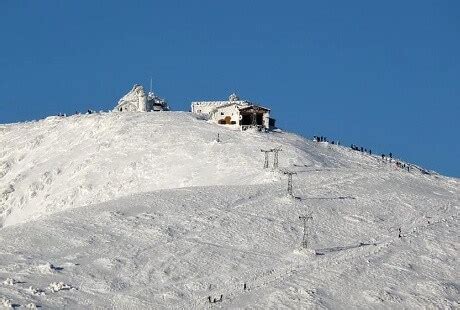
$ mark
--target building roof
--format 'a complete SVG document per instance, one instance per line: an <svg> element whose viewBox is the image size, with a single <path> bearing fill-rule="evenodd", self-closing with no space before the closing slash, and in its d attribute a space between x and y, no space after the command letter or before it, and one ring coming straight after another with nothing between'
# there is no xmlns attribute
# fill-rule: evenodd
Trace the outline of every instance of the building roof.
<svg viewBox="0 0 460 310"><path fill-rule="evenodd" d="M206 101L192 101L192 105L207 106L225 106L233 104L246 105L248 105L253 104L248 101L244 100L240 100L240 98L234 93L233 93L229 96L228 100Z"/></svg>
<svg viewBox="0 0 460 310"><path fill-rule="evenodd" d="M258 105L252 104L247 104L242 105L236 102L231 102L233 103L228 103L228 104L215 107L215 111L218 111L223 108L235 105L237 108L239 110L256 109L262 110L270 112L270 109Z"/></svg>
<svg viewBox="0 0 460 310"><path fill-rule="evenodd" d="M253 104L252 105L244 106L239 107L238 109L240 110L244 110L254 108L267 111L270 111L270 109L257 105Z"/></svg>
<svg viewBox="0 0 460 310"><path fill-rule="evenodd" d="M246 107L252 105L248 102L244 101L237 101L233 102L227 102L227 104L224 104L216 107L216 109L218 109L226 107L235 105L239 107Z"/></svg>
<svg viewBox="0 0 460 310"><path fill-rule="evenodd" d="M192 101L192 105L207 106L219 106L235 104L242 104L240 105L246 104L250 104L250 103L244 100L240 100L236 101Z"/></svg>

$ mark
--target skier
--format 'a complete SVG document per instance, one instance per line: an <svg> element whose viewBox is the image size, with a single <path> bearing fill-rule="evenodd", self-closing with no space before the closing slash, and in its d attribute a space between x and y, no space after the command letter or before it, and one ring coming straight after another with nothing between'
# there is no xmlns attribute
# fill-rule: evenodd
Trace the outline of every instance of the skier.
<svg viewBox="0 0 460 310"><path fill-rule="evenodd" d="M392 153L390 151L389 156L391 159L392 157Z"/></svg>
<svg viewBox="0 0 460 310"><path fill-rule="evenodd" d="M398 238L401 238L402 237L401 232L401 228L398 228Z"/></svg>

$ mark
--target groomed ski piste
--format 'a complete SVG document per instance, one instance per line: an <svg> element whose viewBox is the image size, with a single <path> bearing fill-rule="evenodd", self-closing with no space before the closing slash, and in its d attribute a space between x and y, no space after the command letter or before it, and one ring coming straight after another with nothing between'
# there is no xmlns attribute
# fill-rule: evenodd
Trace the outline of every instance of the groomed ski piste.
<svg viewBox="0 0 460 310"><path fill-rule="evenodd" d="M137 113L113 113L48 118L44 120L0 126L0 307L59 309L115 308L128 309L295 308L320 308L339 309L362 308L427 308L458 309L460 297L459 262L459 227L460 185L459 180L423 170L412 164L410 171L401 169L393 162L336 145L314 142L293 134L280 131L264 132L230 130L183 112ZM264 169L264 155L260 150L281 147L278 169L274 169L271 156L268 169ZM304 228L299 216L312 216L307 222L307 248L302 247ZM293 172L293 196L287 195L287 171Z"/></svg>

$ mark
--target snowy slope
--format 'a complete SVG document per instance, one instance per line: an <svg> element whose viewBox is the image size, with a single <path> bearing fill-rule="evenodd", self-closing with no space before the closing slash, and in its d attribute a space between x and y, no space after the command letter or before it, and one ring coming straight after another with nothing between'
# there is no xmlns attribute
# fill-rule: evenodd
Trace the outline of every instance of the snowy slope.
<svg viewBox="0 0 460 310"><path fill-rule="evenodd" d="M112 113L83 115L68 117L52 117L36 122L0 126L0 169L0 215L5 225L26 221L69 208L102 202L134 193L163 189L193 186L249 184L256 184L270 181L271 176L259 170L263 164L262 148L285 147L281 156L281 165L305 164L320 167L353 166L353 160L340 155L340 150L322 147L315 143L306 141L295 135L283 133L264 134L247 132L231 131L195 118L190 113L167 112L163 113ZM223 143L214 142L219 132Z"/></svg>
<svg viewBox="0 0 460 310"><path fill-rule="evenodd" d="M290 133L262 133L233 131L196 119L190 113L111 113L48 119L36 122L0 126L0 204L5 226L0 229L0 305L41 306L45 308L118 308L125 309L170 308L459 308L459 229L460 183L458 179L421 173L417 168L408 172L378 158L333 145L311 142ZM263 154L260 149L281 146L280 170L294 170L294 199L286 195L286 176L279 170L263 169ZM315 255L300 248L303 231L299 216L311 213L308 245L321 255ZM219 299L223 294L222 302L209 303L208 297ZM222 143L213 141L219 131ZM400 227L403 238L397 238Z"/></svg>
<svg viewBox="0 0 460 310"><path fill-rule="evenodd" d="M296 192L303 200L285 198L284 182L276 182L268 185L199 187L159 191L131 196L99 205L79 208L56 214L40 220L4 228L0 231L1 253L0 279L10 279L14 283L0 285L0 295L18 305L36 304L48 308L113 308L129 309L164 308L209 308L215 306L229 308L339 308L362 307L397 308L459 308L458 219L458 188L441 186L428 180L385 173L377 177L367 171L322 171L310 172L296 179ZM297 217L312 211L311 247L324 254L315 256L299 250L303 228ZM50 289L50 284L62 282L68 289L55 292ZM222 303L210 304L207 297L219 298L223 294ZM398 238L397 227L402 227L403 238Z"/></svg>

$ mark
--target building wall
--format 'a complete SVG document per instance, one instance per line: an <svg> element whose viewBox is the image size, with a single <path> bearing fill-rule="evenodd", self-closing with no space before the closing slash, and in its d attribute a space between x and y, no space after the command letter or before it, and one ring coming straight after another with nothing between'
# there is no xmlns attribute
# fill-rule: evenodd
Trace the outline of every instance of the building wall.
<svg viewBox="0 0 460 310"><path fill-rule="evenodd" d="M225 120L227 125L232 125L239 126L239 111L236 105L232 105L228 106L222 107L216 109L211 116L211 117L215 122L220 123L224 120Z"/></svg>
<svg viewBox="0 0 460 310"><path fill-rule="evenodd" d="M240 127L240 112L239 108L246 106L254 105L246 101L240 100L235 101L206 101L192 102L191 107L191 113L204 114L209 115L211 120L212 120L223 125ZM270 129L270 111L264 111L262 119L262 126L266 129ZM260 107L256 105L254 106L260 109Z"/></svg>
<svg viewBox="0 0 460 310"><path fill-rule="evenodd" d="M138 111L142 112L146 112L147 110L147 97L144 92L143 94L140 94L138 98Z"/></svg>
<svg viewBox="0 0 460 310"><path fill-rule="evenodd" d="M131 102L125 102L123 103L117 107L117 108L119 112L121 108L121 111L129 111L131 112L138 111L138 107L136 106Z"/></svg>
<svg viewBox="0 0 460 310"><path fill-rule="evenodd" d="M264 122L263 120L264 126L267 130L268 129L270 128L270 124L268 123L270 123L269 118L270 120L270 114L269 112L265 112L263 118Z"/></svg>

